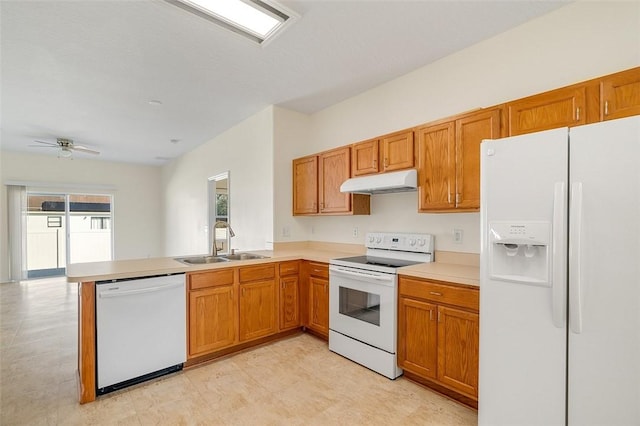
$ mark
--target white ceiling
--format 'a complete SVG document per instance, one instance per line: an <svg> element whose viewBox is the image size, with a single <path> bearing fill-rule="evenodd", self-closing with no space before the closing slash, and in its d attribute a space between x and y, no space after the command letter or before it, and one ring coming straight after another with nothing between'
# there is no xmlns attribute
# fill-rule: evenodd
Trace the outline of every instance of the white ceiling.
<svg viewBox="0 0 640 426"><path fill-rule="evenodd" d="M99 159L147 164L163 164L157 157L174 158L205 142L271 104L311 114L566 4L567 0L441 1L339 1L282 1L284 5L298 13L301 17L273 41L262 47L161 0L132 0L110 1L84 0L0 1L0 5L1 23L1 67L2 149L56 155L54 149L29 147L35 139L54 141L56 137L65 137L102 152ZM150 99L163 102L158 106L149 105Z"/></svg>

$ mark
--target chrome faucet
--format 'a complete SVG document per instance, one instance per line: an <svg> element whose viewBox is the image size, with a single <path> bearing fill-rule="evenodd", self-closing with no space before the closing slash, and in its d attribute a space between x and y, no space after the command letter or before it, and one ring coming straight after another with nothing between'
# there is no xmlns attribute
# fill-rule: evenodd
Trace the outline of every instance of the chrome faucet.
<svg viewBox="0 0 640 426"><path fill-rule="evenodd" d="M234 237L236 235L235 234L228 222L220 221L218 221L214 224L213 229L213 235L212 252L212 256L216 256L218 255L217 250L217 241L216 234L215 230L218 228L227 228L229 232L230 237Z"/></svg>

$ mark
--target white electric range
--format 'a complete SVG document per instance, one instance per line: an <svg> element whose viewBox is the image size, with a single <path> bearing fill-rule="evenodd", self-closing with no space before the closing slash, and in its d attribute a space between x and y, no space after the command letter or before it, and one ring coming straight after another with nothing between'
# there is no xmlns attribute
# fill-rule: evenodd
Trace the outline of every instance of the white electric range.
<svg viewBox="0 0 640 426"><path fill-rule="evenodd" d="M401 233L368 233L366 239L367 255L334 259L330 261L329 276L329 349L387 377L394 379L403 373L397 365L396 355L397 305L397 271L400 267L433 261L434 236L429 234Z"/></svg>

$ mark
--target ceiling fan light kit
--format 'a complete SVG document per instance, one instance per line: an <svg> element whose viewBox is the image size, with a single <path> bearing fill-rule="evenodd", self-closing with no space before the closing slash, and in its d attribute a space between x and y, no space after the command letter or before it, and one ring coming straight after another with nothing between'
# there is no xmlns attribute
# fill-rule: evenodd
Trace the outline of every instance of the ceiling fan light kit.
<svg viewBox="0 0 640 426"><path fill-rule="evenodd" d="M67 158L72 159L73 153L71 150L65 147L62 147L58 153L58 158Z"/></svg>

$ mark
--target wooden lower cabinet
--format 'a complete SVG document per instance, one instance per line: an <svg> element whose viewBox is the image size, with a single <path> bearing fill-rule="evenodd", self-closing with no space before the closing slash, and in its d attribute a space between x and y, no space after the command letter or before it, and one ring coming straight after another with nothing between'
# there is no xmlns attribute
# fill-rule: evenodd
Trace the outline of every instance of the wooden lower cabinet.
<svg viewBox="0 0 640 426"><path fill-rule="evenodd" d="M438 350L437 343L437 306L423 301L400 297L399 302L399 331L400 341L398 345L398 362L401 367L428 378L436 378Z"/></svg>
<svg viewBox="0 0 640 426"><path fill-rule="evenodd" d="M198 361L215 352L233 351L235 345L240 348L247 347L248 342L268 337L283 331L292 331L301 326L299 304L299 261L269 263L243 267L225 268L187 274L188 288L188 358Z"/></svg>
<svg viewBox="0 0 640 426"><path fill-rule="evenodd" d="M276 320L276 289L274 280L260 281L240 285L239 321L239 339L241 342L258 338L273 334L277 331Z"/></svg>
<svg viewBox="0 0 640 426"><path fill-rule="evenodd" d="M439 306L438 311L438 370L437 378L441 382L468 395L477 397L478 387L479 322L479 314L458 309Z"/></svg>
<svg viewBox="0 0 640 426"><path fill-rule="evenodd" d="M321 337L328 338L329 324L329 275L328 264L324 263L305 261L303 265L301 277L301 300L302 322L305 327Z"/></svg>
<svg viewBox="0 0 640 426"><path fill-rule="evenodd" d="M398 365L405 370L464 397L477 401L478 389L479 319L478 306L479 290L418 279L400 277L399 285L398 336Z"/></svg>
<svg viewBox="0 0 640 426"><path fill-rule="evenodd" d="M309 282L309 293L310 297L309 302L309 322L308 327L317 332L328 336L329 324L329 283L327 279L322 278L310 277Z"/></svg>
<svg viewBox="0 0 640 426"><path fill-rule="evenodd" d="M277 333L277 298L275 274L275 264L239 267L239 292L239 338L241 342L255 339Z"/></svg>
<svg viewBox="0 0 640 426"><path fill-rule="evenodd" d="M301 326L300 309L300 280L299 276L300 264L299 260L291 262L284 262L280 264L279 271L280 275L279 302L279 326L280 330L285 330Z"/></svg>
<svg viewBox="0 0 640 426"><path fill-rule="evenodd" d="M282 330L300 326L299 307L299 279L296 275L291 277L285 277L280 279L280 329Z"/></svg>
<svg viewBox="0 0 640 426"><path fill-rule="evenodd" d="M212 285L206 288L189 291L188 330L189 341L188 346L188 353L190 357L201 355L234 345L237 337L236 320L238 313L236 294L233 284L225 285L215 285L215 281L212 281Z"/></svg>

